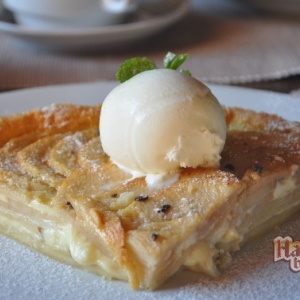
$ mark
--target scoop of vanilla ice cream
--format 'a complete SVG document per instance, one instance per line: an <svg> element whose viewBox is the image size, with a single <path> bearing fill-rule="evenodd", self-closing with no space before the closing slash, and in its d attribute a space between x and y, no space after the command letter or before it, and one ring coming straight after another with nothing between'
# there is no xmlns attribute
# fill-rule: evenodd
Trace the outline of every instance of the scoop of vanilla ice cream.
<svg viewBox="0 0 300 300"><path fill-rule="evenodd" d="M173 70L163 69L157 69L140 73L112 90L104 101L101 111L100 124L100 135L103 148L105 152L115 164L136 174L166 174L176 171L180 167L218 167L220 159L220 153L224 146L226 135L226 124L222 108L217 100L206 86L194 78Z"/></svg>

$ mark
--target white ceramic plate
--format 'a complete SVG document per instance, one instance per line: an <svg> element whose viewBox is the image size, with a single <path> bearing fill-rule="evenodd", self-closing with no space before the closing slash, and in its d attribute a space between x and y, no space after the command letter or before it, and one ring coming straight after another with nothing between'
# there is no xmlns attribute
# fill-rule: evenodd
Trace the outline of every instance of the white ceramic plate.
<svg viewBox="0 0 300 300"><path fill-rule="evenodd" d="M142 12L137 13L136 20L125 24L98 27L79 30L41 30L29 28L15 23L5 16L7 14L0 14L0 31L22 42L26 45L37 47L48 50L65 51L105 50L115 48L120 46L125 47L138 40L146 38L162 30L184 17L189 10L189 0L181 0L177 6L161 14L154 14Z"/></svg>
<svg viewBox="0 0 300 300"><path fill-rule="evenodd" d="M300 290L299 285L300 273L291 272L287 262L281 262L273 263L273 239L279 235L285 236L289 235L300 242L300 218L289 222L279 230L272 232L258 241L245 247L234 256L233 265L223 273L221 278L214 280L201 275L186 271L181 272L168 281L160 290L153 292L131 291L126 283L115 281L107 281L101 278L53 261L18 244L0 235L0 299L27 299L34 300L65 299L88 299L123 300L130 299L137 300L216 299L296 299ZM57 86L52 87L28 89L0 94L0 114L11 114L51 104L55 102L66 102L80 104L93 104L101 102L107 94L116 84L115 82L102 82L89 84ZM276 113L288 119L300 121L300 100L282 94L239 88L211 85L212 90L222 104L247 108L251 108L255 110Z"/></svg>

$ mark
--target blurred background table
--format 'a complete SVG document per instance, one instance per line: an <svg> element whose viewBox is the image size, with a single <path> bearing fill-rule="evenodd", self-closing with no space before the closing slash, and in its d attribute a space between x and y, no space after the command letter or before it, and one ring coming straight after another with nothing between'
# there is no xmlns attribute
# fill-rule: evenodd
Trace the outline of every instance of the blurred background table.
<svg viewBox="0 0 300 300"><path fill-rule="evenodd" d="M269 80L256 82L252 82L240 84L231 84L235 86L240 86L250 88L259 89L278 92L285 93L290 93L299 89L300 89L300 78L299 74L294 76L288 76L290 77L274 80Z"/></svg>
<svg viewBox="0 0 300 300"><path fill-rule="evenodd" d="M153 59L160 67L163 57L168 50L177 53L190 53L190 58L185 64L185 68L189 69L195 77L209 83L232 85L273 91L285 93L291 93L300 89L300 15L274 14L255 9L242 1L234 0L190 0L191 8L188 14L177 23L146 39L142 39L133 43L124 43L107 50L97 49L80 53L48 51L38 47L30 47L4 33L0 33L0 92L24 88L61 84L114 80L117 67L127 58L137 56L146 56Z"/></svg>

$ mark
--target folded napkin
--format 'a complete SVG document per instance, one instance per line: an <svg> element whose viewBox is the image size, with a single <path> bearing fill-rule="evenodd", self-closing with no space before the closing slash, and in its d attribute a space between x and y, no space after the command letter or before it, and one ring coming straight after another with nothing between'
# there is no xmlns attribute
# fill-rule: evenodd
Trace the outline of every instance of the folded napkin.
<svg viewBox="0 0 300 300"><path fill-rule="evenodd" d="M189 14L181 21L160 33L146 40L141 40L123 49L122 45L104 52L97 48L93 53L67 53L47 52L37 48L30 48L16 41L9 36L0 33L0 90L46 85L95 81L104 80L113 80L118 67L125 59L135 56L147 56L156 61L158 65L162 67L162 57L169 51L180 53L189 52L190 56L184 67L190 70L194 76L207 82L220 83L240 83L282 78L300 73L300 18L274 15L257 12L237 1L223 0L192 0L191 4L192 8Z"/></svg>

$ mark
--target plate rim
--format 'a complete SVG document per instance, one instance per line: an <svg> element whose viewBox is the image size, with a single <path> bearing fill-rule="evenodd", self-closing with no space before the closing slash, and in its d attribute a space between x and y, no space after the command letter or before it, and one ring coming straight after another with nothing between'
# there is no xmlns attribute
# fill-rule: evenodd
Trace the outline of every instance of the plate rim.
<svg viewBox="0 0 300 300"><path fill-rule="evenodd" d="M270 113L275 113L282 117L292 121L296 121L300 122L300 100L292 95L278 92L244 87L210 83L204 82L213 92L220 102L222 104L230 106L230 98L223 99L223 95L230 95L234 103L236 98L244 96L249 97L254 99L252 104L247 101L241 100L240 105L232 105L248 109ZM54 103L70 103L71 101L66 97L59 99L60 92L67 93L68 96L79 94L87 94L92 91L92 98L96 99L96 93L99 92L108 94L110 90L118 84L118 81L104 80L91 82L62 84L43 86L24 88L0 93L0 107L6 103L10 107L11 103L20 97L25 98L21 101L26 101L26 96L34 100L35 97L39 97L43 98L37 107L42 107L46 105L50 105L51 99L48 99L52 96L56 98L51 102ZM296 106L296 113L293 114L295 118L288 119L289 111L277 111L275 106L275 112L270 112L265 109L260 110L260 106L266 105L265 102L274 101L282 106ZM88 105L90 104L101 103L105 96L100 97L100 94L98 100L99 101L87 99ZM76 100L75 103L84 104L84 100ZM3 106L1 114L6 116L5 109L3 114ZM25 110L20 111L16 110L16 114ZM30 107L27 110L31 109L35 107ZM29 100L31 101L31 103L36 101Z"/></svg>

